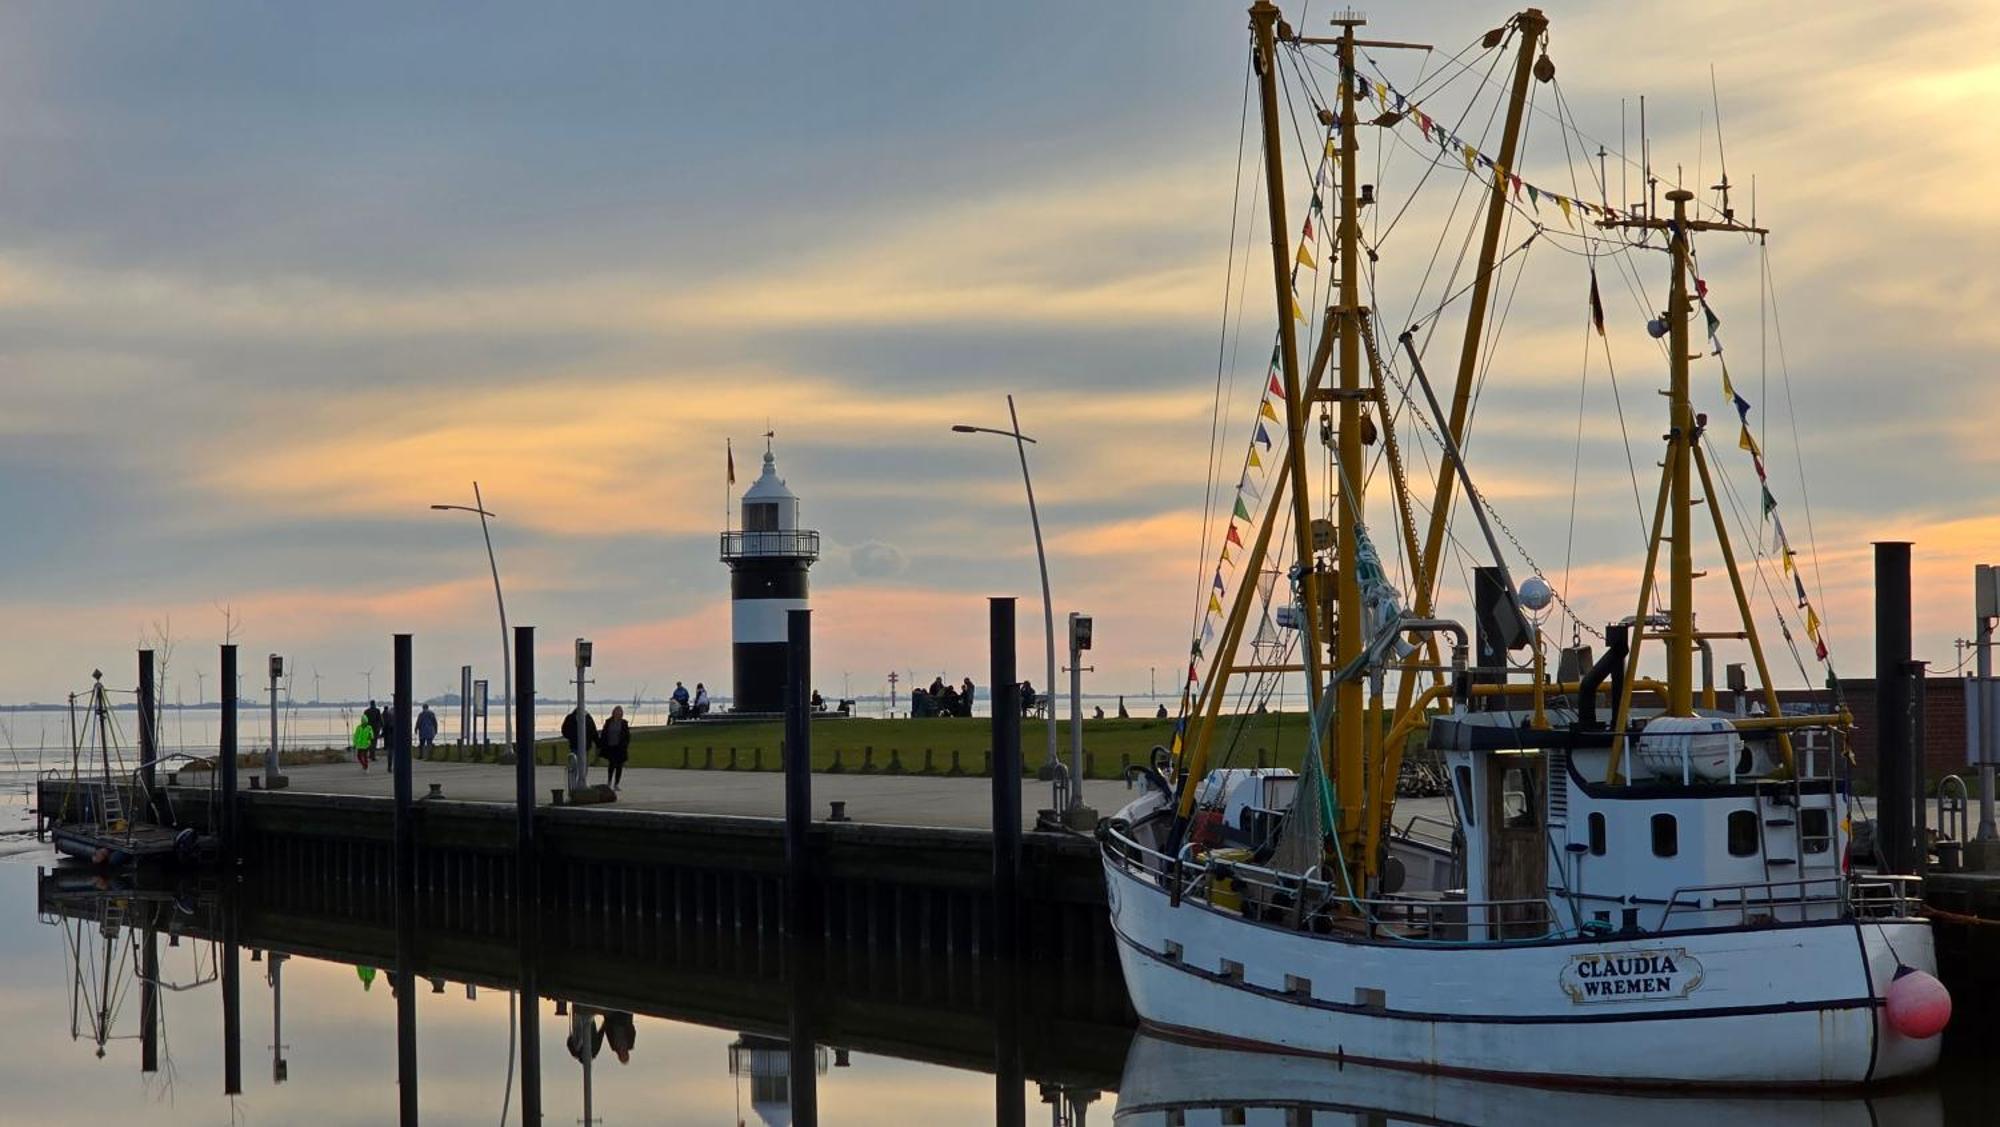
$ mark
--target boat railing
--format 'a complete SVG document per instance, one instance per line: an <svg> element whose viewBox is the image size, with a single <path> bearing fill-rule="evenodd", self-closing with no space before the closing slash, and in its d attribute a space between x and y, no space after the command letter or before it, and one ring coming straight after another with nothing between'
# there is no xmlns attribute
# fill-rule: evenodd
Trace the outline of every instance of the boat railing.
<svg viewBox="0 0 2000 1127"><path fill-rule="evenodd" d="M1676 913L1696 917L1686 927L1709 926L1714 922L1703 917L1719 912L1735 914L1738 924L1745 927L1758 917L1772 917L1779 909L1802 912L1812 908L1846 911L1863 918L1901 918L1912 916L1922 904L1921 878L1890 874L1862 876L1831 874L1771 881L1712 884L1677 888L1668 900L1655 930L1668 931Z"/></svg>
<svg viewBox="0 0 2000 1127"><path fill-rule="evenodd" d="M1204 853L1190 842L1173 857L1143 845L1109 825L1101 833L1108 856L1126 870L1149 878L1166 890L1173 901L1192 900L1255 917L1267 923L1285 923L1303 930L1320 930L1336 924L1361 925L1369 936L1420 941L1457 942L1487 934L1496 939L1542 939L1557 928L1546 898L1469 901L1461 896L1442 895L1436 898L1412 895L1352 896L1330 881L1320 879L1317 865L1302 875Z"/></svg>

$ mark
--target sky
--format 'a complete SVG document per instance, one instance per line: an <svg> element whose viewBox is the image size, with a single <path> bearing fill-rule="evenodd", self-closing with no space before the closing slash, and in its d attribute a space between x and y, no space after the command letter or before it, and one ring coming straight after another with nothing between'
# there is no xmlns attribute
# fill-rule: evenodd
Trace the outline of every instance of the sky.
<svg viewBox="0 0 2000 1127"><path fill-rule="evenodd" d="M571 637L593 637L599 695L661 694L677 679L729 691L723 445L732 438L746 488L765 432L825 549L812 573L817 684L827 692L880 692L888 672L986 681L986 596L1021 597L1023 668L1039 671L1038 580L1016 461L1004 441L951 433L953 422L1003 426L1010 392L1028 434L1057 610L1095 614L1092 692L1175 690L1216 539L1201 528L1221 340L1224 448L1240 458L1273 326L1263 217L1240 196L1246 25L1237 4L487 5L13 5L0 17L0 388L0 514L11 533L0 556L0 700L57 700L101 666L123 685L142 641L170 639L169 692L188 700L227 632L251 655L280 651L331 700L386 681L393 632L415 634L420 695L454 687L462 662L497 680L497 621L476 521L427 507L486 497L511 623L537 626L544 692L557 695ZM1872 672L1871 540L1915 541L1917 654L1950 669L1970 625L1971 567L1995 550L1992 352L2000 169L1978 121L2000 85L1990 4L1783 3L1554 4L1548 50L1574 124L1618 147L1620 100L1646 95L1655 171L1704 186L1715 181L1715 104L1739 208L1753 175L1779 317L1771 322L1755 247L1715 240L1702 264L1840 672ZM1489 360L1468 456L1509 528L1588 622L1630 614L1643 546L1616 411L1623 408L1639 489L1651 501L1665 367L1623 274L1603 273L1618 400L1585 336L1586 262L1558 235L1516 262L1505 330ZM1385 8L1368 34L1438 44L1440 52L1380 60L1412 83L1504 16L1504 9L1445 3ZM1404 228L1381 245L1384 318L1403 316L1458 184L1437 170ZM1521 174L1550 185L1571 177L1551 96L1538 92ZM1419 157L1372 130L1385 208L1415 185ZM1446 312L1425 362L1449 379L1459 313ZM1631 257L1633 275L1656 297L1667 273L1658 254ZM1697 406L1723 417L1712 364L1696 365ZM1722 438L1717 467L1755 495L1745 458ZM1719 566L1701 589L1712 616L1729 610ZM1378 490L1369 514L1384 540L1394 513Z"/></svg>

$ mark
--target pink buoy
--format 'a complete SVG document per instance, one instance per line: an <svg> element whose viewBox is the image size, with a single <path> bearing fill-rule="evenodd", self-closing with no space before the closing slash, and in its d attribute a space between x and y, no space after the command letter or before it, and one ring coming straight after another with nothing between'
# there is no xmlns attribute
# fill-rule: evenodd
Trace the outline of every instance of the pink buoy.
<svg viewBox="0 0 2000 1127"><path fill-rule="evenodd" d="M1888 1025L1901 1036L1922 1040L1935 1036L1945 1028L1951 1016L1952 1002L1947 988L1933 975L1907 966L1899 968L1885 995L1885 1008Z"/></svg>

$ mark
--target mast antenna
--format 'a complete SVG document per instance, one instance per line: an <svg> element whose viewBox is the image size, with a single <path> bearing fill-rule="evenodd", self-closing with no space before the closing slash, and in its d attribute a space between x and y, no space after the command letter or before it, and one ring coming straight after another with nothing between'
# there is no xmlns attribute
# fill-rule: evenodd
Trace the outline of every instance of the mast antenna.
<svg viewBox="0 0 2000 1127"><path fill-rule="evenodd" d="M1719 165L1721 169L1720 181L1713 189L1719 193L1722 214L1725 220L1733 220L1734 214L1729 195L1731 187L1727 173L1726 158L1723 136L1723 125L1719 105L1719 95L1714 64L1710 63L1712 106L1716 121ZM1755 220L1753 207L1752 225Z"/></svg>

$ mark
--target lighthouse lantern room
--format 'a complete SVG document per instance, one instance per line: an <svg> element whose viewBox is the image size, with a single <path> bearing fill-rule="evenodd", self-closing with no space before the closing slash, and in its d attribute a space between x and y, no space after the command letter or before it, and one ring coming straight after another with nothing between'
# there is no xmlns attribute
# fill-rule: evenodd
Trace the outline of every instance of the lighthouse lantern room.
<svg viewBox="0 0 2000 1127"><path fill-rule="evenodd" d="M775 459L767 440L762 471L740 500L741 530L722 533L721 558L731 569L733 645L734 710L739 713L775 713L783 711L788 611L808 605L808 570L819 554L819 532L800 528L799 500L775 470Z"/></svg>

